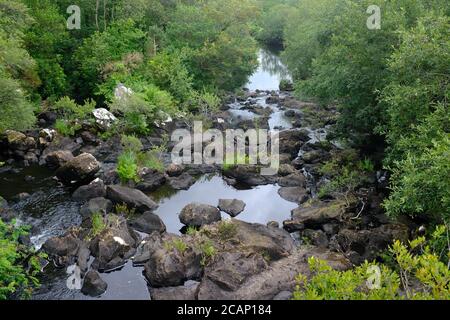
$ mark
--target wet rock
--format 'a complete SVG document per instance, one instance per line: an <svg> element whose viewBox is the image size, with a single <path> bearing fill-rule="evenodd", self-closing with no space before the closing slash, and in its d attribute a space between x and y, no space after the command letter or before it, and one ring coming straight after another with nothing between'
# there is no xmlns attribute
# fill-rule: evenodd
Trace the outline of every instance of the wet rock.
<svg viewBox="0 0 450 320"><path fill-rule="evenodd" d="M267 97L265 102L267 103L265 104L278 104L280 102L280 98L277 96L269 96L271 97Z"/></svg>
<svg viewBox="0 0 450 320"><path fill-rule="evenodd" d="M13 199L16 203L17 202L23 201L29 198L30 196L30 194L26 192L21 192L23 193L20 193L14 196Z"/></svg>
<svg viewBox="0 0 450 320"><path fill-rule="evenodd" d="M279 228L280 225L279 224L277 221L270 221L267 223L267 227L272 228Z"/></svg>
<svg viewBox="0 0 450 320"><path fill-rule="evenodd" d="M45 157L46 165L51 168L57 168L61 167L74 158L74 157L72 153L73 152L60 150L61 151L55 151L50 153Z"/></svg>
<svg viewBox="0 0 450 320"><path fill-rule="evenodd" d="M302 187L283 187L278 190L278 194L284 199L287 201L292 202L299 203L299 204L303 203L307 201L309 197L306 189Z"/></svg>
<svg viewBox="0 0 450 320"><path fill-rule="evenodd" d="M173 242L165 242L163 246L150 254L150 258L144 268L144 274L152 287L157 287L178 286L183 284L187 280L196 280L200 278L202 272L201 257L201 253L194 248L189 246L182 252L170 245Z"/></svg>
<svg viewBox="0 0 450 320"><path fill-rule="evenodd" d="M100 179L97 178L88 185L79 187L80 188L76 189L72 196L73 199L77 201L87 201L94 198L98 198L105 197L106 195L106 188L104 182Z"/></svg>
<svg viewBox="0 0 450 320"><path fill-rule="evenodd" d="M226 177L234 179L238 182L251 186L255 186L262 185L271 184L276 182L277 178L276 176L261 176L261 170L258 166L254 165L237 165L226 169L223 173Z"/></svg>
<svg viewBox="0 0 450 320"><path fill-rule="evenodd" d="M98 272L93 270L90 270L85 276L81 290L82 293L89 296L96 297L102 295L107 289L107 283L103 280L101 278Z"/></svg>
<svg viewBox="0 0 450 320"><path fill-rule="evenodd" d="M83 217L89 217L93 215L95 213L101 213L106 214L111 212L113 208L113 203L109 200L102 197L98 197L100 198L94 198L89 200L88 203L84 204L81 208L80 213Z"/></svg>
<svg viewBox="0 0 450 320"><path fill-rule="evenodd" d="M160 288L150 288L151 299L154 300L171 300L169 301L178 300L196 300L196 292L200 282L190 280L185 282L183 286L172 287Z"/></svg>
<svg viewBox="0 0 450 320"><path fill-rule="evenodd" d="M183 208L179 216L181 223L182 223L188 226L197 226L197 227L213 223L221 220L220 212L217 208L210 205L203 204L197 203L191 203Z"/></svg>
<svg viewBox="0 0 450 320"><path fill-rule="evenodd" d="M93 155L86 153L84 153L76 157L66 163L56 171L57 177L64 183L69 185L74 184L91 181L94 177L96 173L100 170L100 165Z"/></svg>
<svg viewBox="0 0 450 320"><path fill-rule="evenodd" d="M294 232L303 230L305 227L303 223L300 223L294 220L286 220L284 221L283 222L283 229L290 233L294 233Z"/></svg>
<svg viewBox="0 0 450 320"><path fill-rule="evenodd" d="M219 199L219 202L218 207L221 211L225 212L230 215L230 216L235 217L239 214L244 211L246 205L242 200L232 199Z"/></svg>
<svg viewBox="0 0 450 320"><path fill-rule="evenodd" d="M319 228L324 224L337 220L344 214L346 206L346 202L337 200L330 202L320 202L309 205L304 205L291 211L292 218L296 223L300 223L304 225L308 228Z"/></svg>
<svg viewBox="0 0 450 320"><path fill-rule="evenodd" d="M108 226L98 235L91 241L90 246L91 253L96 259L93 263L93 267L97 268L100 270L110 270L122 266L135 252L135 248L137 245L137 240L135 234L128 228L127 221L122 217L112 215L108 215Z"/></svg>
<svg viewBox="0 0 450 320"><path fill-rule="evenodd" d="M99 139L92 133L88 131L83 131L80 135L84 143L95 145L96 145L99 143Z"/></svg>
<svg viewBox="0 0 450 320"><path fill-rule="evenodd" d="M281 164L278 171L278 174L283 177L287 176L296 172L295 168L292 165L284 163L285 164Z"/></svg>
<svg viewBox="0 0 450 320"><path fill-rule="evenodd" d="M85 274L88 270L88 264L90 257L90 251L87 246L83 243L79 246L79 248L77 254L77 264L83 274Z"/></svg>
<svg viewBox="0 0 450 320"><path fill-rule="evenodd" d="M48 126L52 125L56 122L57 118L57 114L54 112L50 111L46 111L38 115L38 119L43 122L43 125L47 125Z"/></svg>
<svg viewBox="0 0 450 320"><path fill-rule="evenodd" d="M111 185L107 187L107 198L112 201L116 204L126 204L128 207L133 208L142 213L147 211L151 211L157 208L159 206L141 191L136 189L133 189L126 187L118 185Z"/></svg>
<svg viewBox="0 0 450 320"><path fill-rule="evenodd" d="M306 185L306 179L304 175L298 172L296 172L280 178L279 177L278 183L280 186L285 187L305 187Z"/></svg>
<svg viewBox="0 0 450 320"><path fill-rule="evenodd" d="M166 227L164 223L159 216L150 212L146 212L142 215L134 218L128 223L132 228L140 232L150 234L153 232L157 232L162 233L166 231Z"/></svg>
<svg viewBox="0 0 450 320"><path fill-rule="evenodd" d="M292 118L296 116L296 112L293 110L288 110L284 112L284 115L287 117Z"/></svg>
<svg viewBox="0 0 450 320"><path fill-rule="evenodd" d="M180 176L183 172L184 171L184 167L180 165L172 164L170 164L166 169L166 174L170 177L176 177Z"/></svg>
<svg viewBox="0 0 450 320"><path fill-rule="evenodd" d="M173 189L178 190L187 190L195 183L195 179L187 173L184 173L177 177L171 177L169 180L169 184Z"/></svg>
<svg viewBox="0 0 450 320"><path fill-rule="evenodd" d="M145 168L139 173L141 180L137 185L137 189L141 190L142 191L147 191L147 192L155 190L161 186L166 182L166 178L164 174L156 170Z"/></svg>
<svg viewBox="0 0 450 320"><path fill-rule="evenodd" d="M303 162L309 164L313 164L318 163L322 161L327 158L328 158L329 154L326 152L322 150L313 150L303 154L301 158L302 158Z"/></svg>
<svg viewBox="0 0 450 320"><path fill-rule="evenodd" d="M57 136L42 153L42 159L46 160L47 156L51 153L57 151L69 151L73 154L77 154L81 148L81 145L77 143L72 139L67 137L63 137Z"/></svg>
<svg viewBox="0 0 450 320"><path fill-rule="evenodd" d="M301 147L305 142L309 140L308 132L301 130L286 130L279 133L279 143L280 147L279 152L282 153L287 153L293 156L297 156Z"/></svg>
<svg viewBox="0 0 450 320"><path fill-rule="evenodd" d="M110 112L107 109L101 108L97 109L94 109L92 113L94 117L96 120L96 122L101 129L106 130L115 122L117 121L117 118Z"/></svg>
<svg viewBox="0 0 450 320"><path fill-rule="evenodd" d="M29 183L34 181L35 179L35 177L28 175L24 177L24 181Z"/></svg>
<svg viewBox="0 0 450 320"><path fill-rule="evenodd" d="M44 244L42 248L58 265L63 265L65 266L71 264L76 256L81 242L73 233L70 232L62 236L50 238Z"/></svg>

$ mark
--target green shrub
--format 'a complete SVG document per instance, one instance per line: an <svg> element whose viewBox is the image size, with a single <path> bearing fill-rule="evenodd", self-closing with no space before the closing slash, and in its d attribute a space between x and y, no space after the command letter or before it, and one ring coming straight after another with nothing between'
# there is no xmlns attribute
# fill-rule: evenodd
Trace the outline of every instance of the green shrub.
<svg viewBox="0 0 450 320"><path fill-rule="evenodd" d="M64 136L70 137L74 136L79 129L81 129L81 125L68 122L68 121L60 119L57 119L55 123L55 128L57 132Z"/></svg>
<svg viewBox="0 0 450 320"><path fill-rule="evenodd" d="M65 120L82 120L87 119L95 108L96 104L93 100L86 100L83 105L79 105L73 100L66 96L57 101L54 105L49 108L56 112Z"/></svg>
<svg viewBox="0 0 450 320"><path fill-rule="evenodd" d="M105 223L103 215L100 213L93 213L91 219L92 226L91 231L91 237L94 237L100 234L106 227L106 223Z"/></svg>
<svg viewBox="0 0 450 320"><path fill-rule="evenodd" d="M120 178L123 183L128 183L126 182L133 181L138 182L139 180L138 173L137 175L138 168L136 155L133 152L127 151L119 155L118 162L117 171Z"/></svg>
<svg viewBox="0 0 450 320"><path fill-rule="evenodd" d="M11 298L12 295L19 298L26 298L30 297L33 288L40 285L36 276L40 271L41 267L38 259L43 256L36 255L34 251L19 242L19 237L27 234L27 228L14 226L15 222L9 223L5 223L0 218L0 300Z"/></svg>
<svg viewBox="0 0 450 320"><path fill-rule="evenodd" d="M410 249L398 241L394 242L390 250L398 270L394 271L385 265L366 262L362 265L348 271L338 271L333 269L324 261L311 257L308 261L312 275L309 280L305 275L298 275L297 280L298 284L293 296L293 300L392 300L415 299L450 299L450 271L446 265L439 261L438 257L426 247L423 251L415 255L409 250L415 250L419 246L424 244L424 239L420 238L410 243Z"/></svg>
<svg viewBox="0 0 450 320"><path fill-rule="evenodd" d="M237 231L237 226L231 220L229 221L223 220L225 221L221 221L218 225L218 228L219 238L224 241L226 241L234 238L237 234L238 230Z"/></svg>
<svg viewBox="0 0 450 320"><path fill-rule="evenodd" d="M215 256L217 254L217 250L214 246L212 242L209 240L205 240L207 241L203 241L200 245L200 247L202 254L201 265L204 266L211 262L211 261Z"/></svg>

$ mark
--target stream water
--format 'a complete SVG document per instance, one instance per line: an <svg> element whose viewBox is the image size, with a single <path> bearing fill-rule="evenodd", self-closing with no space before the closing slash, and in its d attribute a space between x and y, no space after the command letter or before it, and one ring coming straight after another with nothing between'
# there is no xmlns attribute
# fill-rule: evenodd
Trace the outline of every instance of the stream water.
<svg viewBox="0 0 450 320"><path fill-rule="evenodd" d="M28 192L29 196L13 205L14 209L20 213L20 221L33 226L31 242L37 249L50 237L61 235L69 227L81 224L79 213L79 204L71 200L71 191L61 186L53 178L53 172L41 167L31 167L22 169L4 168L0 171L0 194L10 202L19 193ZM237 217L241 220L265 224L270 221L282 222L290 217L290 213L297 205L281 198L278 194L279 185L268 185L245 189L237 189L229 185L218 175L207 175L199 178L195 184L187 191L164 190L150 194L159 204L159 208L155 211L163 220L169 232L178 233L182 227L178 215L182 208L189 203L198 202L216 206L220 198L239 199L246 203L245 211ZM66 285L67 275L65 269L58 269L50 265L45 268L41 281L42 285L34 294L33 299L150 299L146 281L142 273L143 267L134 267L130 261L120 269L110 273L103 273L102 277L108 284L108 290L99 298L92 298L85 296L78 290L69 290ZM259 53L259 68L250 78L246 87L251 91L261 90L278 91L280 79L289 79L288 72L277 55L262 48ZM268 105L265 101L268 95L261 95L256 99L259 106L272 108L269 124L271 129L280 128L288 129L292 127L291 121L284 116L284 111L280 110L277 105ZM241 109L244 103L229 104L234 117L253 119L255 114ZM35 178L31 181L26 178L30 176Z"/></svg>

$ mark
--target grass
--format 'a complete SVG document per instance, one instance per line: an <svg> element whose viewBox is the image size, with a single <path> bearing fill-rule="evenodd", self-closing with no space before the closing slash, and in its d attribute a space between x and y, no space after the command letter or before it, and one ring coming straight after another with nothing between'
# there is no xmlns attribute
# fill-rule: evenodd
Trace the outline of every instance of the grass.
<svg viewBox="0 0 450 320"><path fill-rule="evenodd" d="M206 266L214 257L217 253L217 251L213 244L210 240L203 242L200 246L201 252L202 250L202 255L201 264L202 266Z"/></svg>
<svg viewBox="0 0 450 320"><path fill-rule="evenodd" d="M166 250L170 250L175 249L181 254L185 254L184 253L188 248L187 244L182 241L184 240L176 238L178 239L173 239L172 241L168 242L165 243L165 246Z"/></svg>
<svg viewBox="0 0 450 320"><path fill-rule="evenodd" d="M237 226L231 221L222 221L218 224L218 228L219 238L224 241L229 240L236 236L237 232Z"/></svg>
<svg viewBox="0 0 450 320"><path fill-rule="evenodd" d="M101 233L106 227L106 225L102 214L100 213L94 213L91 218L91 220L92 226L90 235L91 237L95 237Z"/></svg>

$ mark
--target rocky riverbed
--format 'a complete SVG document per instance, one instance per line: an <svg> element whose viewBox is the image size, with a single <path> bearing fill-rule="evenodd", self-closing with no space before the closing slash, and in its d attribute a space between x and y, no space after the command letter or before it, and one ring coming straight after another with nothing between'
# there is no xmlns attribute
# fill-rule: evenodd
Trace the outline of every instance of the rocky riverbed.
<svg viewBox="0 0 450 320"><path fill-rule="evenodd" d="M239 96L231 95L218 113L210 116L213 127L222 130L230 128L263 128L280 130L280 169L275 176L262 176L254 166L239 165L228 168L208 165L179 166L171 164L169 154L162 154L166 166L163 172L147 169L140 170L140 183L121 185L116 172L117 156L122 152L118 136L103 141L88 124L75 138L62 137L52 130L53 114L40 115L41 129L25 133L7 131L1 140L1 154L4 164L0 169L1 217L5 220L15 220L32 226L30 237L22 240L48 253L49 263L43 263L42 286L33 295L37 299L288 299L295 285L295 277L298 273L309 274L307 257L314 256L327 260L334 268L342 270L374 258L395 239L407 239L413 226L408 222L392 222L385 216L380 206L386 187L384 172L377 172L366 185L358 186L357 196L345 200L336 198L318 199L317 189L325 180L319 169L325 162L345 151L338 143L326 141L328 129L336 117L336 110L297 100L290 91L258 90L254 87L258 81L250 81L249 89ZM162 134L184 126L186 122L176 119L152 135L141 139L147 149L162 142ZM97 234L93 217L100 213L106 225ZM113 119L102 111L96 125Z"/></svg>

